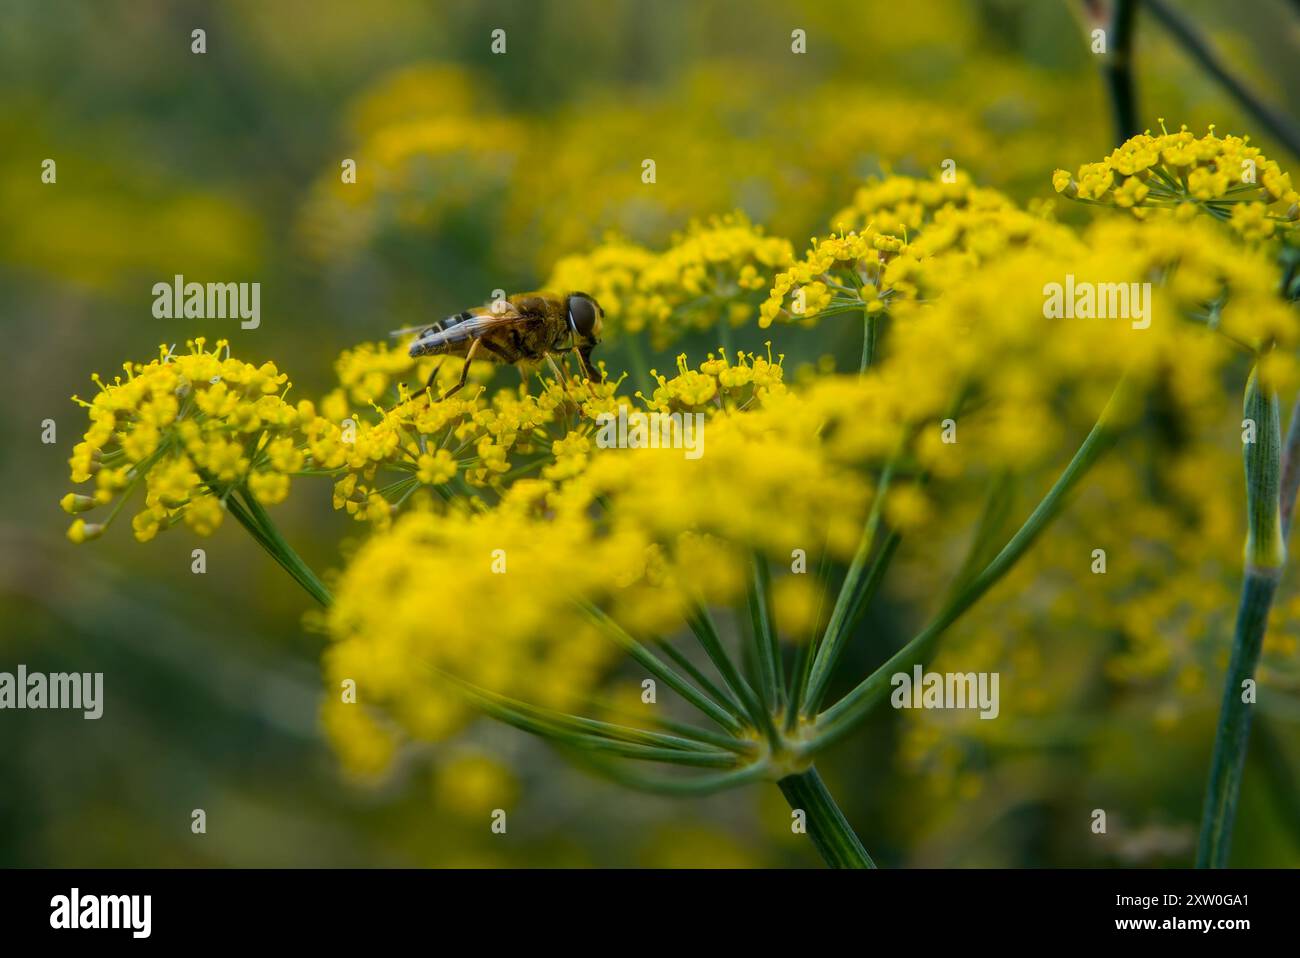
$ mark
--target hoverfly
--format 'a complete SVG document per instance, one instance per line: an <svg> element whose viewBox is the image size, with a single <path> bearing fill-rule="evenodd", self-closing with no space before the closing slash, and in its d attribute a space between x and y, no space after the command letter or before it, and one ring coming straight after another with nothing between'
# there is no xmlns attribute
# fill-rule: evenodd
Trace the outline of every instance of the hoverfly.
<svg viewBox="0 0 1300 958"><path fill-rule="evenodd" d="M418 332L408 348L411 358L433 355L465 357L460 379L442 398L450 397L466 384L470 363L476 358L509 365L546 360L559 376L559 370L551 356L574 352L587 379L596 378L591 363L591 352L600 341L603 311L590 295L578 291L562 295L543 291L515 295L494 301L492 305L473 308L426 326L394 331L394 336ZM423 388L428 389L435 382L437 366Z"/></svg>

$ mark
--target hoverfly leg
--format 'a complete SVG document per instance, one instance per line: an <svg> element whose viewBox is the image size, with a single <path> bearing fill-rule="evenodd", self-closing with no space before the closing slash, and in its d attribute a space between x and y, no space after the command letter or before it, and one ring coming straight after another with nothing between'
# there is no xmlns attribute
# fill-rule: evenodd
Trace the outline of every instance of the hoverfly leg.
<svg viewBox="0 0 1300 958"><path fill-rule="evenodd" d="M470 365L474 358L481 340L475 339L471 344L467 352L459 381L447 392L440 397L438 401L444 400L453 395L466 385Z"/></svg>
<svg viewBox="0 0 1300 958"><path fill-rule="evenodd" d="M587 361L580 349L575 349L574 353L578 358L579 364L585 376L586 384L590 394L595 398L596 394L594 389L591 384L594 377Z"/></svg>
<svg viewBox="0 0 1300 958"><path fill-rule="evenodd" d="M415 398L423 393L427 393L430 387L434 384L439 370L445 358L436 363L433 369L425 383L419 390L409 391L404 401L402 397L401 389L398 390L398 403L399 407L403 402L413 401ZM405 382L400 385L404 386Z"/></svg>
<svg viewBox="0 0 1300 958"><path fill-rule="evenodd" d="M562 382L567 390L568 382L568 378L564 371L555 361L549 352L543 354L547 363L558 380Z"/></svg>

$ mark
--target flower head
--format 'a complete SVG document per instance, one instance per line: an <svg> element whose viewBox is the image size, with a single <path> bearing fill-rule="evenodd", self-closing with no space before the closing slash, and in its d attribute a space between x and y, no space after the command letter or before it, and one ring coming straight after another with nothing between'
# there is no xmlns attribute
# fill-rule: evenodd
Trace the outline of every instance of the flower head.
<svg viewBox="0 0 1300 958"><path fill-rule="evenodd" d="M998 191L975 187L964 173L949 182L897 176L870 183L858 191L853 204L835 216L837 234L815 240L803 259L778 275L760 311L759 324L765 327L778 320L812 325L824 317L846 312L882 313L903 300L930 300L974 269L1022 247L1038 248L1056 254L1078 245L1069 230L1040 216L1022 211Z"/></svg>
<svg viewBox="0 0 1300 958"><path fill-rule="evenodd" d="M1152 135L1149 131L1127 140L1102 161L1081 165L1075 178L1063 170L1057 170L1051 179L1057 192L1086 202L1126 209L1139 218L1157 213L1185 218L1190 213L1203 212L1227 223L1243 238L1254 241L1270 239L1279 228L1291 228L1298 196L1289 175L1249 142L1249 137L1217 136L1212 125L1204 136L1198 138L1184 126L1175 134L1162 130L1161 135Z"/></svg>
<svg viewBox="0 0 1300 958"><path fill-rule="evenodd" d="M202 536L212 533L222 522L227 494L236 487L246 487L259 502L270 505L287 497L291 475L302 468L303 456L292 437L299 421L298 411L284 400L288 379L270 362L257 366L231 358L226 341L220 341L208 352L203 338L187 343L190 352L176 356L163 345L158 358L146 364L126 363L125 375L107 383L94 376L100 391L92 401L77 400L87 409L91 424L69 460L73 483L95 482L94 494L65 496L62 504L66 511L79 512L117 502L103 524L88 524L79 518L69 530L69 538L78 542L101 534L137 487L144 487L144 509L132 518L134 536L142 542L180 521Z"/></svg>
<svg viewBox="0 0 1300 958"><path fill-rule="evenodd" d="M658 254L618 239L610 239L585 256L572 256L559 260L548 283L549 288L589 290L602 303L611 332L632 334L646 329L655 348L664 348L689 329L711 329L721 320L736 327L753 318L758 293L767 289L775 273L793 260L792 250L787 240L767 236L740 214L692 223L685 232L674 237L668 248Z"/></svg>

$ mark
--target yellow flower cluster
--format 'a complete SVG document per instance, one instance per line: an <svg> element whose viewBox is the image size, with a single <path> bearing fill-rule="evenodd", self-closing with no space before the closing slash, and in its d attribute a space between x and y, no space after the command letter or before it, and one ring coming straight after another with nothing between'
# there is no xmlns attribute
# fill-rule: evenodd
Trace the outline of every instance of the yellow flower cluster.
<svg viewBox="0 0 1300 958"><path fill-rule="evenodd" d="M677 356L677 375L671 379L655 371L653 376L657 384L649 397L641 396L651 410L670 411L735 408L756 401L763 401L770 393L783 391L784 370L780 358L772 361L769 344L768 356L738 352L735 362L731 361L724 350L709 355L696 371L691 369L684 354Z"/></svg>
<svg viewBox="0 0 1300 958"><path fill-rule="evenodd" d="M340 410L346 415L346 406L353 404L368 405L385 401L399 382L409 382L413 388L426 381L434 358L420 363L410 357L408 349L385 343L364 343L342 352L334 364L340 388L323 399L321 403L332 410Z"/></svg>
<svg viewBox="0 0 1300 958"><path fill-rule="evenodd" d="M1198 138L1184 126L1179 132L1153 136L1149 132L1131 138L1099 162L1084 164L1073 177L1067 170L1056 169L1051 180L1057 192L1079 201L1127 209L1141 219L1157 209L1184 221L1202 211L1228 223L1247 241L1271 238L1279 227L1288 228L1300 217L1300 196L1292 186L1290 175L1248 142L1250 137L1217 136L1212 125L1206 135Z"/></svg>
<svg viewBox="0 0 1300 958"><path fill-rule="evenodd" d="M634 635L672 636L695 605L730 608L744 595L746 562L756 552L777 571L771 588L782 639L799 642L824 614L817 587L782 570L798 552L844 561L856 548L876 478L888 464L894 474L879 503L886 525L922 545L899 590L917 600L942 591L977 513L967 506L985 485L1040 473L1089 427L1122 375L1164 397L1165 408L1193 417L1222 408L1222 371L1238 349L1265 351L1264 369L1280 384L1299 379L1289 355L1300 340L1289 307L1278 297L1278 267L1216 223L1106 219L1080 235L960 179L952 185L894 178L864 189L851 210L862 230L820 241L804 263L803 282L831 284L848 269L892 292L890 348L865 376L818 376L793 389L771 357L720 353L693 367L681 356L673 378L656 374L650 395L639 395L646 412L703 415L705 448L698 461L663 447L601 448L596 415L631 416L634 406L611 386L596 399L571 397L583 418L511 423L506 433L534 433L527 447L541 465L537 477L496 483L500 503L473 511L452 506L439 530L465 529L465 545L438 538L438 560L458 569L473 565L486 584L463 592L462 608L445 614L435 595L395 597L412 625L389 621L386 604L365 596L400 572L370 557L416 548L398 530L431 529L424 510L380 532L348 570L348 597L366 616L363 629L349 622L332 630L344 649L380 643L335 677L381 662L434 661L478 685L539 702L576 701L593 693L610 661L589 621L573 612L574 599L597 604ZM468 716L455 697L396 676L381 686L389 737L439 737ZM1082 284L1153 284L1147 323L1128 316L1067 319L1048 316L1045 291L1069 278ZM506 627L507 649L531 634L530 655L551 656L554 641L583 664L566 676L546 669L548 689L527 688L527 667L472 656L481 644L469 623L487 620L503 607L520 622ZM986 636L981 646L967 644L965 662L990 660L1040 688L1010 704L1032 718L1070 694L1043 677L1044 651L1029 643L1010 649ZM530 590L538 580L564 587L527 601L563 624L552 629L503 596L514 573L491 573L487 557L497 549L527 556ZM662 260L638 248L641 257L604 296L632 303ZM919 731L910 738L909 754L924 764L942 752L944 769L954 772L954 735ZM377 719L371 714L353 731L331 720L344 754L371 755ZM416 624L456 616L452 640L434 650L417 644ZM682 284L702 257L683 252L683 267L663 265L664 284ZM408 715L416 701L436 701L439 720L423 724ZM437 427L407 426L411 438L467 428L442 420ZM435 415L419 398L396 417ZM594 644L583 656L566 644L576 634ZM601 569L568 573L581 556ZM1135 462L1115 466L1132 482ZM406 456L416 456L419 440L406 439ZM478 402L466 423L493 407ZM1007 582L1029 588L1018 570ZM495 545L475 536L491 527ZM591 276L571 280L600 290ZM461 660L438 659L451 648ZM1153 518L1153 549L1161 528Z"/></svg>
<svg viewBox="0 0 1300 958"><path fill-rule="evenodd" d="M631 411L633 401L619 394L622 378L593 384L574 379L565 384L545 379L539 393L501 388L490 394L467 391L441 400L422 393L391 406L353 407L349 397L387 395L405 351L371 343L345 352L336 366L346 387L332 391L318 404L301 402L297 434L307 461L316 470L335 475L334 508L386 528L398 508L407 504L440 511L453 496L471 490L500 492L517 476L538 472L546 479L559 480L581 473L588 461L597 415ZM783 388L781 363L765 356L739 354L733 363L724 352L691 369L681 357L675 377L657 376L651 395L642 397L646 410L717 410L741 407Z"/></svg>
<svg viewBox="0 0 1300 958"><path fill-rule="evenodd" d="M443 671L487 690L551 708L570 709L590 696L621 653L579 604L600 603L626 628L644 637L675 632L694 604L727 605L743 594L746 564L752 549L787 567L796 548L816 558L827 548L841 560L853 552L870 497L860 466L843 458L863 448L846 436L863 424L864 385L855 378L821 384L801 395L782 387L777 363L747 356L735 363L713 358L705 371L684 369L675 380L661 379L656 411L702 405L708 446L697 460L672 447L603 448L576 431L554 444L554 464L583 463L552 476L514 480L491 509L450 508L441 517L417 509L362 545L340 580L327 622L335 643L325 660L331 686L354 679L360 701L379 710L327 703L327 725L345 760L360 771L378 771L400 740L445 738L473 716L473 709L440 675ZM805 589L779 586L778 621L805 630L814 614ZM825 431L843 436L839 443L824 443Z"/></svg>
<svg viewBox="0 0 1300 958"><path fill-rule="evenodd" d="M397 738L444 739L474 717L473 709L439 674L445 672L488 690L556 708L574 707L619 653L574 603L573 598L600 586L619 557L620 543L593 541L586 517L572 510L560 510L547 521L538 521L539 497L549 485L539 480L523 480L490 512L474 513L458 509L441 516L413 511L364 544L341 577L327 619L334 642L323 662L329 687L337 689L348 679L356 683L357 704L347 703L335 694L325 704L326 726L346 764L360 772L381 771Z"/></svg>
<svg viewBox="0 0 1300 958"><path fill-rule="evenodd" d="M761 306L759 321L763 328L780 319L810 325L829 315L846 312L880 314L901 299L929 300L979 266L1019 248L1033 248L1060 255L1078 247L1070 231L1042 217L1023 212L999 192L974 186L966 173L955 173L951 179L922 180L897 176L873 182L859 190L852 205L840 211L834 219L840 234L816 241L802 260L777 276L767 300Z"/></svg>
<svg viewBox="0 0 1300 958"><path fill-rule="evenodd" d="M100 536L138 486L145 487L144 508L131 521L137 539L145 542L180 520L200 535L209 535L222 523L226 498L233 489L244 488L262 504L275 504L287 497L291 475L302 469L304 460L293 434L299 423L299 410L284 401L288 378L270 362L257 366L231 358L225 340L207 352L203 338L188 342L189 353L174 355L163 345L158 358L146 364L125 363L126 378L107 383L93 377L101 391L90 401L76 400L87 409L91 424L69 460L73 483L95 482L93 495L70 493L60 503L67 512L78 513L117 501L106 520L95 524L78 517L67 532L70 539L79 542Z"/></svg>
<svg viewBox="0 0 1300 958"><path fill-rule="evenodd" d="M917 461L946 482L926 485L933 504L911 541L917 550L900 560L896 580L905 597L920 603L951 583L965 544L954 539L980 517L975 507L1010 464L1031 472L1060 443L1063 428L1080 435L1117 378L1125 372L1151 395L1156 431L1137 435L1117 454L1103 461L1063 520L972 613L931 669L1000 671L1003 679L1000 722L982 722L973 713L909 713L900 758L944 792L969 795L980 786L976 770L990 751L1072 734L1071 709L1087 707L1088 688L1069 677L1091 673L1145 691L1145 714L1163 729L1193 708L1211 707L1219 694L1208 677L1221 667L1240 578L1245 519L1241 508L1240 423L1223 388L1225 370L1236 357L1260 355L1259 368L1283 392L1300 386L1294 354L1300 335L1294 308L1278 295L1279 268L1265 252L1243 243L1221 224L1202 218L1188 223L1113 217L1098 221L1081 236L1081 253L1056 259L1026 252L989 265L928 306L907 302L899 309L891 352L877 375L891 395L909 387L912 406L940 416L958 383L979 414L955 416L957 444L946 447L919 437ZM1064 282L1067 272L1079 283L1153 283L1149 328L1137 328L1123 319L1044 319L1044 284ZM1279 597L1266 643L1261 679L1278 681L1279 668L1300 642L1300 601L1289 588ZM1115 539L1113 516L1124 514L1123 536ZM1068 633L1092 641L1057 642Z"/></svg>
<svg viewBox="0 0 1300 958"><path fill-rule="evenodd" d="M793 261L792 249L788 241L768 236L738 213L692 225L659 254L619 239L610 239L586 255L567 256L557 263L546 286L555 289L579 289L592 293L605 310L607 329L614 333L635 333L648 329L653 347L663 348L689 329L711 329L721 321L737 327L753 317L757 293L767 289L775 272Z"/></svg>
<svg viewBox="0 0 1300 958"><path fill-rule="evenodd" d="M1294 350L1300 339L1294 306L1279 296L1281 273L1278 263L1265 252L1240 243L1231 231L1204 217L1184 224L1165 218L1145 223L1113 217L1099 220L1088 229L1084 238L1091 253L1087 268L1098 281L1125 275L1155 284L1152 308L1152 329L1164 319L1165 332L1177 337L1162 358L1171 367L1193 365L1193 358L1177 354L1188 345L1187 326L1177 321L1180 316L1222 333L1229 341L1264 354L1261 368L1277 388L1284 389L1296 383ZM1187 382L1188 395L1205 396L1208 384L1197 390Z"/></svg>
<svg viewBox="0 0 1300 958"><path fill-rule="evenodd" d="M429 508L443 499L451 498L453 483L497 487L512 467L512 459L532 457L530 466L539 466L553 444L552 428L564 430L566 410L576 410L583 401L594 401L578 383L566 387L549 384L539 397L499 391L489 400L480 395L453 396L441 401L423 393L388 410L379 409L369 417L354 412L341 420L308 411L301 427L311 461L322 469L342 472L334 487L334 505L359 519L386 525L397 507L409 500ZM595 396L613 389L612 383L592 386ZM398 477L390 482L380 483L381 469Z"/></svg>
<svg viewBox="0 0 1300 958"><path fill-rule="evenodd" d="M900 238L917 233L943 209L972 209L993 210L1014 208L1014 204L998 191L976 186L966 171L953 170L950 174L931 179L922 179L906 176L894 176L872 180L857 189L852 202L833 216L831 223L836 230L865 231L873 228L876 232Z"/></svg>
<svg viewBox="0 0 1300 958"><path fill-rule="evenodd" d="M1090 228L1072 255L1049 256L1041 249L1021 249L990 263L931 302L903 301L895 312L888 354L867 382L881 394L878 407L886 410L875 440L884 447L919 429L915 451L917 463L934 477L981 481L1000 470L1025 471L1052 460L1071 431L1080 434L1091 425L1120 376L1163 393L1170 416L1223 407L1222 373L1244 345L1266 351L1260 368L1280 388L1300 384L1294 349L1300 338L1293 310L1277 295L1279 270L1268 258L1241 246L1218 223L1144 223L1115 217ZM1142 283L1151 283L1147 318L1048 318L1045 311L1046 290L1072 281L1079 284L1122 286L1140 297ZM916 488L909 487L903 515L918 526L941 535L944 510L919 508ZM933 425L945 419L952 420L951 445ZM943 492L931 484L925 494Z"/></svg>

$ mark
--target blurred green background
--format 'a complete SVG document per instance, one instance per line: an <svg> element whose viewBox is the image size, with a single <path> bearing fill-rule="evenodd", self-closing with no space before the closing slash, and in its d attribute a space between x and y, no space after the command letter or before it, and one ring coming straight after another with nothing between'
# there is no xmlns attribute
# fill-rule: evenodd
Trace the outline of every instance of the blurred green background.
<svg viewBox="0 0 1300 958"><path fill-rule="evenodd" d="M104 672L107 706L97 723L72 712L0 712L0 866L815 865L815 854L789 831L789 812L770 786L691 801L634 795L575 770L524 734L483 722L460 741L408 755L385 784L362 785L343 778L318 728L320 638L304 621L304 598L232 522L201 544L182 531L141 547L122 525L91 546L70 545L57 501L68 488L66 460L85 423L69 396L93 389L88 376L153 356L159 343L228 336L241 359L278 361L301 397L322 393L340 349L545 280L554 261L615 231L656 244L695 217L739 209L802 247L870 173L932 173L944 157L1023 201L1051 198L1050 171L1101 157L1111 147L1110 117L1078 7L1062 0L851 0L843 2L539 0L535 2L46 2L13 0L0 13L0 291L5 335L0 473L0 670ZM1067 747L1019 760L997 790L933 799L896 758L897 717L887 714L837 750L823 770L867 847L885 865L1154 865L1187 860L1201 794L1211 728L1197 723L1156 755L1137 736L1100 754ZM1181 2L1238 71L1293 116L1300 113L1300 14L1285 0L1221 3ZM1254 126L1144 17L1137 46L1141 120L1249 132ZM1236 853L1260 866L1299 864L1296 791L1281 759L1246 777ZM262 325L153 318L151 286L180 272L188 279L261 282ZM330 509L328 485L303 482L276 515L285 534L317 569L335 567L353 524ZM1096 843L1073 821L1079 796L1129 809L1115 839ZM483 772L489 797L444 787L438 768L479 754L496 758ZM1254 754L1294 748L1294 725L1261 725ZM490 834L487 815L505 789L512 796L509 840ZM660 189L640 184L641 158L656 158ZM853 332L819 345L855 360ZM339 185L341 159L358 160L359 186ZM190 573L193 546L207 549L208 574ZM808 53L790 54L792 29L807 30ZM207 835L190 834L193 808L206 809ZM507 55L489 52L495 28L507 30ZM41 184L43 159L57 160L57 184ZM40 443L44 419L57 421L57 444ZM206 54L191 53L193 29L206 30Z"/></svg>

